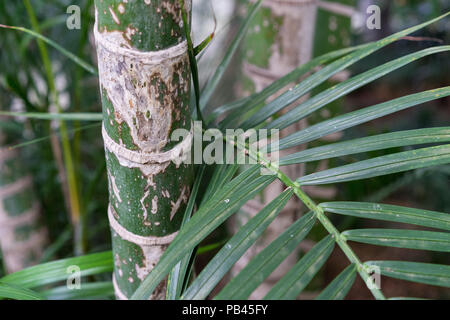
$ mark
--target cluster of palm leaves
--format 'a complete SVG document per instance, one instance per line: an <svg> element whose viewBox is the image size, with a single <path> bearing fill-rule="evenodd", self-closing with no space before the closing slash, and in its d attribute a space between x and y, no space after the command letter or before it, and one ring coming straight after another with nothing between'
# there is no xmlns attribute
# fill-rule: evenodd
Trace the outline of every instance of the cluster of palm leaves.
<svg viewBox="0 0 450 320"><path fill-rule="evenodd" d="M450 251L450 215L445 213L379 203L341 201L320 203L315 203L301 187L312 185L338 184L434 166L447 170L450 162L450 126L392 132L333 143L290 154L282 158L279 163L272 163L243 144L236 143L236 149L246 149L248 157L258 161L255 165L226 164L222 165L199 165L196 169L196 177L181 229L158 263L143 282L132 298L145 300L168 275L167 299L211 299L211 292L225 278L232 267L258 239L281 211L291 197L299 198L309 211L296 221L262 251L254 257L242 271L227 282L213 298L218 299L246 299L295 249L308 235L314 226L320 225L328 235L312 247L267 293L265 299L295 299L310 283L337 247L342 251L348 260L348 266L318 295L316 299L343 299L351 288L356 278L360 276L376 299L385 299L382 282L380 288L375 281L374 272L387 277L442 287L450 287L450 265L396 260L374 261L361 261L348 241L381 246L433 251L446 253ZM431 47L400 57L354 76L313 96L280 116L281 111L322 84L334 75L390 44L448 16L449 12L430 21L401 31L381 40L324 54L299 67L258 93L219 107L204 116L208 126L223 130L227 128L243 128L283 129L323 108L328 104L398 69L426 56L450 51L450 46L443 45ZM50 284L57 284L67 279L66 267L78 265L82 276L90 276L112 271L113 262L110 251L41 264L0 278L0 296L17 299L68 298L86 298L104 296L111 292L111 282L95 282L82 285L80 290L69 290L64 286L47 289ZM331 118L313 125L281 139L278 146L280 150L288 149L355 126L450 95L450 87L443 87L408 95ZM200 243L222 225L248 201L257 195L278 178L287 188L232 236L197 275L193 276L193 264ZM409 147L407 151L392 153L297 177L289 177L280 169L284 166L398 147ZM259 6L259 2L251 7L245 20L217 69L198 98L200 112L205 110ZM417 226L422 228L338 230L333 221L333 215L342 215L371 220L381 220ZM88 113L70 113L50 114L27 113L23 115L33 118L98 121L102 115ZM267 99L284 88L291 82L298 83L267 104ZM79 64L80 59L65 51L61 52ZM260 168L269 169L274 175L260 175ZM56 44L41 36L51 47ZM87 70L94 71L83 61L82 65Z"/></svg>

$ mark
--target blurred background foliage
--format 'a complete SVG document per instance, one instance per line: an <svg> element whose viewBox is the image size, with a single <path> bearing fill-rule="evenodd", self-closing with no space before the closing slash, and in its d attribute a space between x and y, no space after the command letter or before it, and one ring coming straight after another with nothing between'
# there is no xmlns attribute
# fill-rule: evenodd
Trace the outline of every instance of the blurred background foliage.
<svg viewBox="0 0 450 320"><path fill-rule="evenodd" d="M32 173L50 235L51 245L44 256L44 261L74 256L73 230L50 137L54 134L58 135L57 124L48 121L17 118L6 121L0 122L0 129L8 133L10 146L19 148L23 159ZM346 46L379 39L389 34L419 23L450 10L450 0L413 1L409 0L342 0L337 2L353 6L365 16L365 8L372 3L382 8L382 30L368 30L357 17L350 18L318 10L314 51L314 56ZM85 228L85 241L87 253L110 249L110 233L106 214L108 198L103 145L99 124L75 121L67 123L74 158ZM23 33L0 28L0 111L54 111L38 46L35 39ZM447 166L432 168L339 185L337 200L383 202L450 213L450 170ZM324 111L309 117L310 124L337 114L354 110L414 92L447 85L450 81L450 62L445 55L431 55L356 91L347 97L331 103ZM215 30L215 36L199 63L201 83L205 83L223 56L224 50L234 37L244 14L239 5L242 0L194 0L193 23L194 40L197 44ZM66 0L31 0L42 34L96 66L93 38L91 32L94 19L93 0L81 0L76 2L82 11L81 30L68 30L66 26L67 8L74 1ZM54 49L48 48L62 108L69 112L101 112L98 90L98 79L70 61ZM448 125L450 118L450 100L446 98L429 103L426 107L414 109L377 120L344 132L341 138L346 139L392 131ZM430 46L437 42L450 43L450 19L445 19L422 31L421 36L431 38L423 41L398 41L347 70L351 74L361 72L404 54ZM241 76L240 56L236 55L209 107L215 107L238 98L236 86ZM0 24L31 28L29 16L22 1L0 1ZM327 265L321 277L309 286L312 291L335 276L346 259L337 255ZM328 166L334 166L365 158L383 155L384 150L336 159ZM370 222L337 216L337 225L341 228L366 227ZM385 257L385 249L366 245L364 250L355 249L362 257ZM431 252L420 252L424 260L441 263L440 257ZM412 295L422 288L412 283L405 291L396 295ZM363 298L361 286L356 284L348 296ZM438 289L428 293L429 297L449 297L447 293ZM316 93L334 84L328 82L315 89ZM306 172L313 172L319 164L310 163ZM227 235L221 234L209 241L216 242ZM416 254L409 250L405 254ZM317 234L317 239L324 234Z"/></svg>

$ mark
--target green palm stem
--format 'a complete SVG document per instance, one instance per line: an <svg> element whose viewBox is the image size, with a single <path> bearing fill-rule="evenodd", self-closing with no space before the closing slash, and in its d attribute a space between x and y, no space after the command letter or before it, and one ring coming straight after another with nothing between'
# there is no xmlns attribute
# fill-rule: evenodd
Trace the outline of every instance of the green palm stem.
<svg viewBox="0 0 450 320"><path fill-rule="evenodd" d="M180 156L190 151L192 138L191 134L176 141L170 139L175 129L191 130L191 123L189 102L191 85L188 49L184 31L181 6L179 0L143 1L96 0L96 24L94 28L98 58L100 85L103 109L103 128L110 200L108 212L112 235L112 242L115 265L113 279L117 299L128 299L157 263L165 250L177 233L189 198L194 166L180 162ZM149 299L164 299L167 284L163 281ZM190 15L191 2L186 0L186 10Z"/></svg>
<svg viewBox="0 0 450 320"><path fill-rule="evenodd" d="M364 281L374 297L378 300L384 300L385 298L382 292L376 285L373 278L370 275L370 270L363 264L355 253L348 244L345 237L341 234L325 214L322 208L315 203L301 188L301 185L297 182L292 181L285 173L281 171L277 163L272 163L260 152L255 152L245 144L243 144L238 138L235 142L225 137L225 141L234 145L240 150L245 150L248 156L262 165L275 174L280 181L285 184L286 187L290 187L294 190L294 194L300 199L305 206L316 214L317 218L325 229L331 234L335 241L351 263L356 265L358 273Z"/></svg>
<svg viewBox="0 0 450 320"><path fill-rule="evenodd" d="M77 177L75 170L71 148L66 123L63 121L59 121L59 127L63 151L64 163L69 193L70 205L70 214L71 220L74 230L74 235L75 254L84 254L86 246L83 225L83 215L81 211L80 201ZM61 112L58 93L56 87L50 59L46 46L43 41L39 39L37 41L45 71L51 97L51 103L55 103L58 113ZM32 6L29 0L24 0L24 2L32 27L35 32L40 33L40 28Z"/></svg>

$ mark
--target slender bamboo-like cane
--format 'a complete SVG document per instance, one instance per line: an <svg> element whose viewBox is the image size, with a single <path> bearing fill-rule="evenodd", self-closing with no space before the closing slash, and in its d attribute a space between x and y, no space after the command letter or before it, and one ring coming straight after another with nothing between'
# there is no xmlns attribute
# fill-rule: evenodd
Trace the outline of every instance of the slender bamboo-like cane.
<svg viewBox="0 0 450 320"><path fill-rule="evenodd" d="M31 176L22 162L18 150L10 150L5 146L6 140L6 136L0 132L0 246L2 253L4 265L6 272L10 273L15 272L39 262L48 241L48 232L42 220L39 203L35 194Z"/></svg>

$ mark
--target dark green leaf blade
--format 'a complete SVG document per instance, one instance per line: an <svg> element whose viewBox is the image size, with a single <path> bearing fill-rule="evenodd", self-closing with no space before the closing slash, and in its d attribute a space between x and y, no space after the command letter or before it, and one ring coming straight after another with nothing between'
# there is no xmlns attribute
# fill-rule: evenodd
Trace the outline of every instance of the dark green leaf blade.
<svg viewBox="0 0 450 320"><path fill-rule="evenodd" d="M18 112L0 111L0 116L21 117L33 119L48 120L58 120L79 121L102 121L102 113L58 113L36 112Z"/></svg>
<svg viewBox="0 0 450 320"><path fill-rule="evenodd" d="M413 130L409 130L383 134L330 144L314 148L308 149L286 156L280 160L280 166L288 165L333 158L348 155L397 147L431 143L450 142L450 127L441 127L439 128L428 128Z"/></svg>
<svg viewBox="0 0 450 320"><path fill-rule="evenodd" d="M0 298L12 299L17 300L44 300L44 297L36 292L26 288L22 288L17 286L5 283L0 282Z"/></svg>
<svg viewBox="0 0 450 320"><path fill-rule="evenodd" d="M426 56L450 50L450 46L439 46L425 49L405 56L391 61L362 73L336 85L322 92L310 99L302 103L297 107L289 111L270 123L266 127L269 129L275 128L282 129L304 118L319 109L332 102L365 85L406 65Z"/></svg>
<svg viewBox="0 0 450 320"><path fill-rule="evenodd" d="M244 269L234 278L230 281L214 299L221 300L240 300L247 299L254 290L280 265L306 236L313 226L316 221L316 216L313 212L309 212L293 224L274 241L270 244L250 261Z"/></svg>
<svg viewBox="0 0 450 320"><path fill-rule="evenodd" d="M341 131L348 128L397 112L431 101L445 97L450 95L450 86L413 94L394 99L383 103L368 107L342 115L336 117L319 123L305 129L292 134L284 138L279 141L279 150L293 147L294 146L309 142L330 134Z"/></svg>
<svg viewBox="0 0 450 320"><path fill-rule="evenodd" d="M182 299L191 300L198 300L205 299L223 277L242 256L247 250L261 235L280 212L292 195L294 191L290 188L282 193L265 207L236 233L215 256L202 271L192 284L189 287L183 295Z"/></svg>
<svg viewBox="0 0 450 320"><path fill-rule="evenodd" d="M389 229L357 229L353 230L349 230L342 233L342 234L347 240L376 245L414 249L446 252L450 252L450 233L415 230Z"/></svg>
<svg viewBox="0 0 450 320"><path fill-rule="evenodd" d="M365 263L365 265L379 267L382 275L393 278L415 282L445 287L450 287L450 266L446 265L401 261L370 261Z"/></svg>
<svg viewBox="0 0 450 320"><path fill-rule="evenodd" d="M191 251L181 259L181 261L173 268L168 277L167 285L166 300L175 300L179 298L182 291L185 278L186 277L189 263L192 253ZM203 166L198 170L200 170L193 185L191 194L184 214L183 219L181 226L182 227L189 221L193 212L195 203L200 185L205 170L205 166Z"/></svg>
<svg viewBox="0 0 450 320"><path fill-rule="evenodd" d="M96 75L98 74L96 69L88 63L62 47L58 44L52 40L32 30L23 27L9 26L0 24L0 28L4 28L24 32L34 37L43 41L51 46L78 65L90 73Z"/></svg>
<svg viewBox="0 0 450 320"><path fill-rule="evenodd" d="M450 214L420 209L384 204L360 202L326 202L319 205L324 211L339 214L371 219L397 222L410 224L450 231Z"/></svg>
<svg viewBox="0 0 450 320"><path fill-rule="evenodd" d="M332 236L330 235L323 239L317 244L300 259L295 266L290 269L282 279L277 282L264 298L266 300L295 300L297 297L309 283L327 260L334 248L335 242Z"/></svg>
<svg viewBox="0 0 450 320"><path fill-rule="evenodd" d="M339 167L322 171L301 177L296 181L302 185L315 185L344 182L370 178L395 173L402 172L419 168L428 167L437 165L450 163L450 144L434 147L424 148L410 151L402 152L370 159Z"/></svg>
<svg viewBox="0 0 450 320"><path fill-rule="evenodd" d="M1 282L18 286L25 288L32 288L56 282L67 279L70 274L67 270L68 267L75 266L80 267L80 276L85 276L98 274L106 272L111 272L113 269L113 260L111 251L98 253L77 257L54 261L30 267L14 273L7 275L0 279Z"/></svg>
<svg viewBox="0 0 450 320"><path fill-rule="evenodd" d="M248 128L254 127L261 123L271 116L275 114L283 108L294 102L299 98L322 83L335 74L345 69L365 57L384 47L389 44L447 16L450 12L429 21L394 34L371 44L361 49L351 53L343 57L332 63L306 79L293 88L267 104L248 120L244 122L243 127Z"/></svg>

